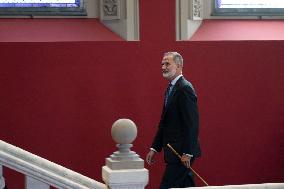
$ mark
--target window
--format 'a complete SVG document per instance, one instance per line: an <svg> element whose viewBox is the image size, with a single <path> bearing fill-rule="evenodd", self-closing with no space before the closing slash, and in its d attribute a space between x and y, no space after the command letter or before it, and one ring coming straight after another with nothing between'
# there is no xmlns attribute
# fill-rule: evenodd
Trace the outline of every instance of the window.
<svg viewBox="0 0 284 189"><path fill-rule="evenodd" d="M77 16L82 15L86 16L86 11L84 5L84 0L0 0L0 15L26 15L30 16L39 15L56 16L69 15L73 15Z"/></svg>
<svg viewBox="0 0 284 189"><path fill-rule="evenodd" d="M284 1L282 0L216 0L212 2L214 2L214 6L213 15L224 15L241 16L239 15L249 16L253 15L260 16L265 16L278 15L283 16L284 14Z"/></svg>

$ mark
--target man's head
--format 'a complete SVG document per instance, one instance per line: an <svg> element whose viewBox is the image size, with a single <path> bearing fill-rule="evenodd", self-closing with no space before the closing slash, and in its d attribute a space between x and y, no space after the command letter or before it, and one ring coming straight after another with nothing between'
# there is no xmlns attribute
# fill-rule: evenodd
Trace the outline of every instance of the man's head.
<svg viewBox="0 0 284 189"><path fill-rule="evenodd" d="M164 78L170 81L172 80L179 75L182 74L183 63L183 59L181 55L179 53L175 52L168 52L166 53L165 53L163 58L162 61L162 73Z"/></svg>

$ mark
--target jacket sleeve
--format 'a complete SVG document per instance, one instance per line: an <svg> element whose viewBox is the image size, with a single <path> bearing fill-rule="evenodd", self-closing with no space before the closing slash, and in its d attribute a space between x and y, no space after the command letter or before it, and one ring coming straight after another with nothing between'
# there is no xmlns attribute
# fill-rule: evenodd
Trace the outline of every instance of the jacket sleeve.
<svg viewBox="0 0 284 189"><path fill-rule="evenodd" d="M182 149L183 153L190 154L194 156L196 155L198 146L199 123L199 116L197 102L197 98L194 91L193 90L190 86L184 86L181 91L180 97L179 100L179 109L181 117L181 120L183 135Z"/></svg>
<svg viewBox="0 0 284 189"><path fill-rule="evenodd" d="M163 136L162 138L163 132L163 128L160 124L158 128L158 129L154 138L151 148L155 149L157 152L161 152L163 144Z"/></svg>

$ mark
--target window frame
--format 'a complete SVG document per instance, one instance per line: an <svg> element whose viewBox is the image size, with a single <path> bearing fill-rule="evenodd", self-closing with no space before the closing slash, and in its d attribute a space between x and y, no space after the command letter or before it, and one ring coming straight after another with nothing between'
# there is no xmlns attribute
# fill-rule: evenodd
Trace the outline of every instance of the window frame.
<svg viewBox="0 0 284 189"><path fill-rule="evenodd" d="M212 16L284 16L284 8L218 8L217 1L219 0L212 0Z"/></svg>
<svg viewBox="0 0 284 189"><path fill-rule="evenodd" d="M30 17L37 16L87 16L87 13L85 5L85 0L77 0L80 2L80 6L78 7L7 7L0 7L0 16L32 16Z"/></svg>

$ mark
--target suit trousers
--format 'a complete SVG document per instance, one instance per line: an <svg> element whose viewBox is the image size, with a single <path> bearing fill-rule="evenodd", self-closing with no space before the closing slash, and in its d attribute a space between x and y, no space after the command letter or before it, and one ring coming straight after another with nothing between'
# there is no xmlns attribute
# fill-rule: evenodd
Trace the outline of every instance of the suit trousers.
<svg viewBox="0 0 284 189"><path fill-rule="evenodd" d="M160 189L177 188L190 187L195 187L194 176L191 170L187 168L181 163L176 163L178 164L167 164L165 170L160 187Z"/></svg>

